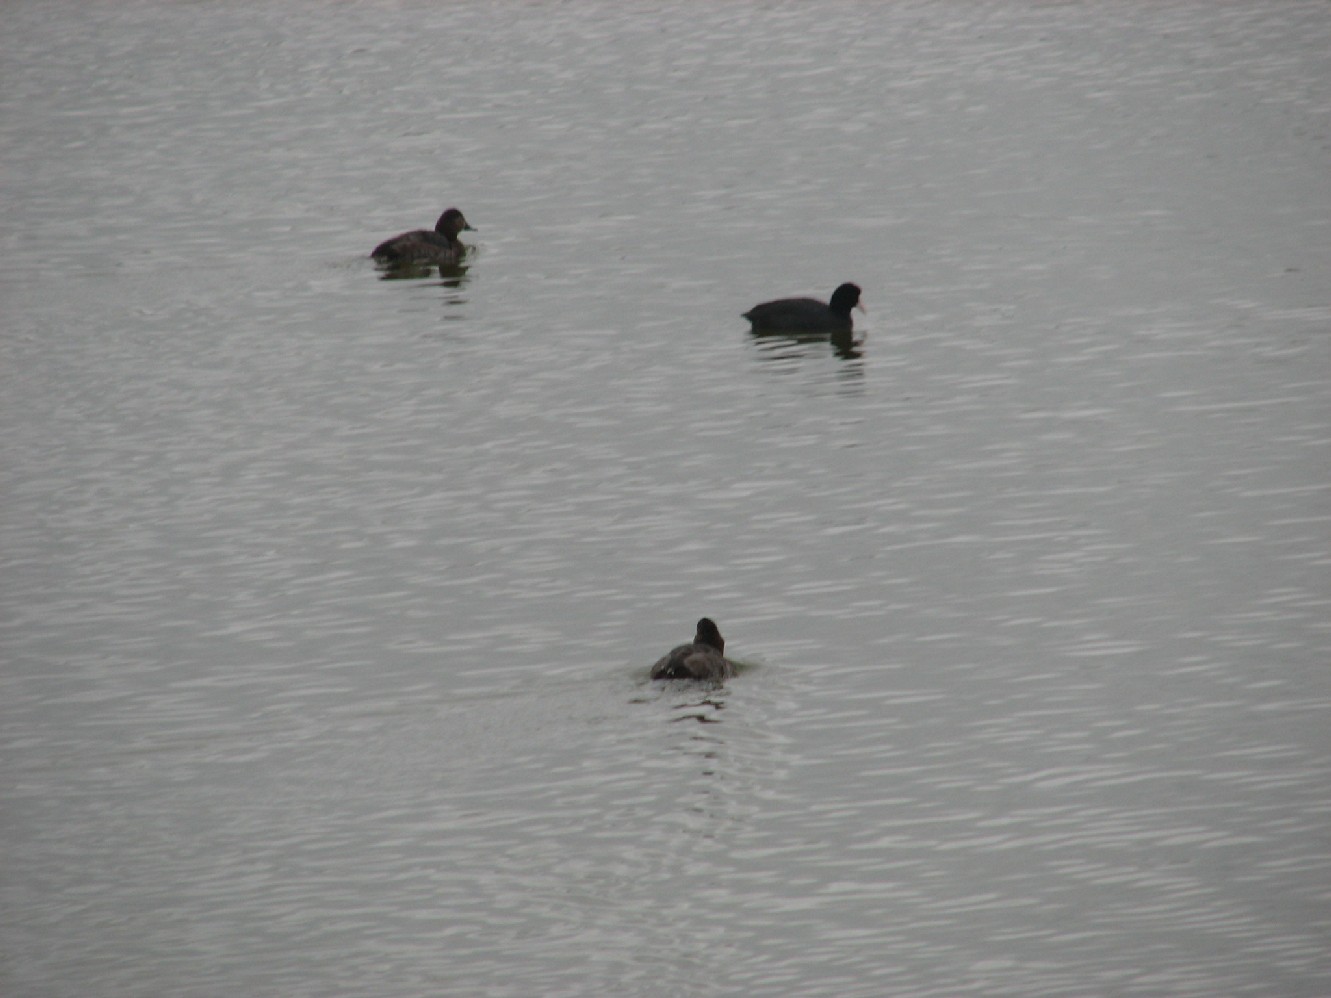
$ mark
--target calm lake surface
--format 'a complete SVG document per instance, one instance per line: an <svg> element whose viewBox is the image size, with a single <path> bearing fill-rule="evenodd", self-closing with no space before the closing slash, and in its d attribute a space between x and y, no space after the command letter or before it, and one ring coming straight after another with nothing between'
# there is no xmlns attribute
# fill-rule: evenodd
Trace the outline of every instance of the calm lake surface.
<svg viewBox="0 0 1331 998"><path fill-rule="evenodd" d="M7 996L806 996L1331 995L1331 8L1325 2L1001 2L208 4L19 2L0 14L0 191L4 206L0 350L0 992ZM752 337L739 313L774 296L827 294L853 279L869 307L855 346ZM453 204L478 228L465 272L386 281L365 257L381 238L432 223ZM648 666L712 615L744 669L722 689L648 682Z"/></svg>

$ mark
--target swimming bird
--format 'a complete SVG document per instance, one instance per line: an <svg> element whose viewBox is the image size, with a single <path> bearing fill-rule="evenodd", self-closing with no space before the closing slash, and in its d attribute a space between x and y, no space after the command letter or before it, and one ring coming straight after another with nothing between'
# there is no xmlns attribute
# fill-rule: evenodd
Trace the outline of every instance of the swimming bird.
<svg viewBox="0 0 1331 998"><path fill-rule="evenodd" d="M449 208L439 218L433 231L419 230L403 233L385 241L374 248L370 256L377 261L388 264L428 264L451 265L460 262L467 248L457 237L460 231L476 231L457 208Z"/></svg>
<svg viewBox="0 0 1331 998"><path fill-rule="evenodd" d="M675 647L652 667L650 679L688 679L718 682L731 677L735 672L734 665L723 656L724 641L715 623L709 617L698 620L695 636L692 643Z"/></svg>
<svg viewBox="0 0 1331 998"><path fill-rule="evenodd" d="M843 283L833 293L828 304L812 298L794 298L769 301L755 306L742 316L750 321L755 332L819 334L846 333L852 329L851 309L857 308L862 312L866 311L860 301L861 289L853 283Z"/></svg>

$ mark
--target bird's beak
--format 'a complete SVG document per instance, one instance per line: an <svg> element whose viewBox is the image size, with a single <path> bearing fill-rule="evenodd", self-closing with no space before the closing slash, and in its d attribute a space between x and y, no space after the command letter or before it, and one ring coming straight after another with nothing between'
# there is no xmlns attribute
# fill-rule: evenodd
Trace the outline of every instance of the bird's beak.
<svg viewBox="0 0 1331 998"><path fill-rule="evenodd" d="M858 310L863 314L867 315L867 308L862 301L858 301L854 307Z"/></svg>

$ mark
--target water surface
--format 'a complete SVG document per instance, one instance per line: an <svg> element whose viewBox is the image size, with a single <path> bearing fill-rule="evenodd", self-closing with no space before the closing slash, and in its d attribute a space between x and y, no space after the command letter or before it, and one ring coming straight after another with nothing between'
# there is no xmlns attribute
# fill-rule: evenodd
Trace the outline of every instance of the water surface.
<svg viewBox="0 0 1331 998"><path fill-rule="evenodd" d="M1327 473L1331 256L1331 22L1322 3L635 4L89 5L10 3L0 53L3 275L0 752L0 992L16 995L1319 995L1331 992L1331 659ZM739 313L776 295L827 295L844 279L861 284L870 311L854 348L750 336ZM464 273L385 282L364 257L386 235L429 224L452 203L479 229ZM648 683L645 670L707 613L747 668L720 690Z"/></svg>

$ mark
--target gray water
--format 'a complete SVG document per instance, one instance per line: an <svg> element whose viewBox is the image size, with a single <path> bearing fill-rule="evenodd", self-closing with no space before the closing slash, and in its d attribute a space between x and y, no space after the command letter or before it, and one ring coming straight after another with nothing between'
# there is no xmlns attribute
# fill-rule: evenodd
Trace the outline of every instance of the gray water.
<svg viewBox="0 0 1331 998"><path fill-rule="evenodd" d="M2 551L0 992L7 996L606 996L1331 995L1331 402L1331 8L1321 2L507 3L52 3L6 3L0 36ZM829 292L845 279L861 284L869 310L854 347L752 338L739 314L761 299ZM465 273L384 281L364 255L456 203L478 229ZM646 669L705 613L716 619L743 671L721 689L649 683Z"/></svg>

